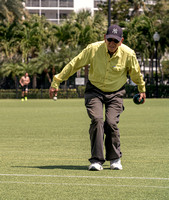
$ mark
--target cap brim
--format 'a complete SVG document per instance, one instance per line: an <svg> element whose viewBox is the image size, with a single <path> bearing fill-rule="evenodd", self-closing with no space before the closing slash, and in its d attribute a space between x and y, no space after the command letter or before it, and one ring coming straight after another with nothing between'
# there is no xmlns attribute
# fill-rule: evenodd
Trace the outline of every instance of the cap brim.
<svg viewBox="0 0 169 200"><path fill-rule="evenodd" d="M120 41L121 41L122 38L116 35L115 35L109 34L111 35L106 35L106 39L112 38L117 40Z"/></svg>

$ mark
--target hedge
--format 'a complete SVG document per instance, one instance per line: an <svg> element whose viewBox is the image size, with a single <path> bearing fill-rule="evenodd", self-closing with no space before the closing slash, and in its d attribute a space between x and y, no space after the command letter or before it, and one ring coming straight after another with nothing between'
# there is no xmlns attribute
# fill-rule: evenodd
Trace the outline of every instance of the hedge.
<svg viewBox="0 0 169 200"><path fill-rule="evenodd" d="M85 86L79 86L78 88L74 89L66 89L68 90L60 89L58 92L58 98L83 98L84 96ZM29 89L28 99L49 99L49 90L47 89ZM10 89L6 90L2 89L0 91L0 99L20 99L21 97L21 89L16 90L14 89ZM161 98L169 98L169 85L159 85L158 88L158 97ZM138 93L137 86L127 85L125 86L126 90L126 93L125 98L131 98L135 95L134 94ZM154 85L147 85L146 88L146 94L147 98L152 98L156 97L156 86Z"/></svg>
<svg viewBox="0 0 169 200"><path fill-rule="evenodd" d="M28 94L28 98L31 99L49 99L49 89L29 89ZM21 97L21 93L22 93L21 89L16 90L14 89L10 89L6 90L2 89L0 91L0 99L20 99ZM78 98L78 94L76 89L68 89L66 90L60 89L58 93L58 98Z"/></svg>

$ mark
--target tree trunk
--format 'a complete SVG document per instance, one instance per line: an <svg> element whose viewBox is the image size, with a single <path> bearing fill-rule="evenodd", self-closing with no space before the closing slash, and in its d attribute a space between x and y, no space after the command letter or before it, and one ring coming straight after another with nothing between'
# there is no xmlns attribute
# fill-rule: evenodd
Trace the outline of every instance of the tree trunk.
<svg viewBox="0 0 169 200"><path fill-rule="evenodd" d="M37 85L37 75L35 74L34 73L33 78L32 85L33 89L36 89Z"/></svg>
<svg viewBox="0 0 169 200"><path fill-rule="evenodd" d="M18 79L16 75L14 78L16 91L16 97L18 100Z"/></svg>

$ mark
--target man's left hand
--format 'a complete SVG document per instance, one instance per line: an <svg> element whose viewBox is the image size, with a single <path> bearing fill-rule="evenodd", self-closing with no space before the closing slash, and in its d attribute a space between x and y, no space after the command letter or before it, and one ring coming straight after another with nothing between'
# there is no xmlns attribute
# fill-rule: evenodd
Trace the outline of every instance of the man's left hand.
<svg viewBox="0 0 169 200"><path fill-rule="evenodd" d="M139 102L140 102L142 98L143 100L143 104L145 101L146 97L146 93L139 93L140 95Z"/></svg>

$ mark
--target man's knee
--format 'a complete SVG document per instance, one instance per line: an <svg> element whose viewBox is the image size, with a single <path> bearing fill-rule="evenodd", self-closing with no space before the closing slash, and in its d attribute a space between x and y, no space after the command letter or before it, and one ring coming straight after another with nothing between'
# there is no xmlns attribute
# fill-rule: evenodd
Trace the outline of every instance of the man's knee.
<svg viewBox="0 0 169 200"><path fill-rule="evenodd" d="M113 118L110 120L107 119L104 124L104 128L106 133L111 132L116 133L118 130L117 124L118 124L117 120L114 118Z"/></svg>
<svg viewBox="0 0 169 200"><path fill-rule="evenodd" d="M93 118L91 121L91 123L89 131L91 138L102 137L103 137L104 133L104 123L103 118L101 118L95 117L97 118Z"/></svg>
<svg viewBox="0 0 169 200"><path fill-rule="evenodd" d="M105 123L109 126L113 126L117 125L117 119L116 118L112 118L110 119L106 119Z"/></svg>
<svg viewBox="0 0 169 200"><path fill-rule="evenodd" d="M104 122L103 123L103 118L101 117L93 117L91 121L93 122L91 123L96 125L99 124L103 124Z"/></svg>

